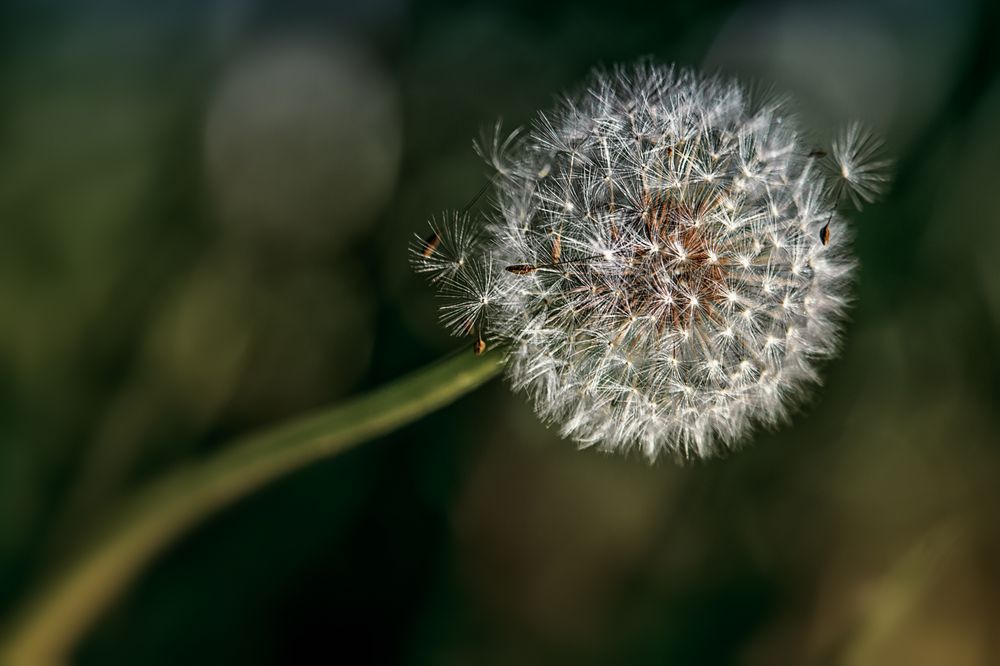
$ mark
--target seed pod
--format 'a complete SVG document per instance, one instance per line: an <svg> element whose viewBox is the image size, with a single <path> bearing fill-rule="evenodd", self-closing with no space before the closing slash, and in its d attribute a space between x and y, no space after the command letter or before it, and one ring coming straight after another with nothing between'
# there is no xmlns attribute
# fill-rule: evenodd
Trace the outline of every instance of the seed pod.
<svg viewBox="0 0 1000 666"><path fill-rule="evenodd" d="M852 129L832 147L830 159L847 177L815 166L827 153L803 144L793 113L781 98L756 99L738 82L644 62L635 66L594 73L584 88L535 122L532 133L493 137L491 149L479 148L497 170L494 180L496 211L478 222L481 233L465 251L466 264L440 269L418 258L417 267L430 273L446 299L442 316L458 335L469 325L507 352L506 372L514 387L529 393L540 416L582 445L611 450L639 450L651 459L665 453L680 457L707 457L735 446L755 425L780 422L816 379L816 362L835 352L853 266L838 202L847 187L856 201L871 199L885 181L870 137ZM815 221L826 220L818 235Z"/></svg>

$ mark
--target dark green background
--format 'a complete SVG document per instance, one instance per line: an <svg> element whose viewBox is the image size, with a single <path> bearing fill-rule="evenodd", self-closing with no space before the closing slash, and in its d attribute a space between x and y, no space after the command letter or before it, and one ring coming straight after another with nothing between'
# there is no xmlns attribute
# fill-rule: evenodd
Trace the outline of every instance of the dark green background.
<svg viewBox="0 0 1000 666"><path fill-rule="evenodd" d="M438 329L432 292L407 268L406 243L434 212L464 206L488 176L470 141L499 117L515 128L598 65L652 55L661 60L775 82L799 98L803 124L821 141L854 117L878 129L898 164L888 199L856 216L856 246L862 265L842 356L825 367L825 384L792 423L727 459L678 466L577 451L538 424L528 405L498 382L397 433L284 480L206 522L161 557L87 639L77 656L83 664L272 663L560 664L998 664L1000 659L1000 97L997 4L991 0L798 3L444 2L6 2L0 7L0 611L8 609L88 534L125 493L163 469L216 448L232 435L379 385L458 346Z"/></svg>

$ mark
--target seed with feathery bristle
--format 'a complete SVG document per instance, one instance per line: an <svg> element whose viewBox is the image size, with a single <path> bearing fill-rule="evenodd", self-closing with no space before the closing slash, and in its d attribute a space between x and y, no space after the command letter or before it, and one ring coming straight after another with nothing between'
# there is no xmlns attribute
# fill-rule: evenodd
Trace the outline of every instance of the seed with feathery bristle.
<svg viewBox="0 0 1000 666"><path fill-rule="evenodd" d="M835 352L854 262L848 251L849 234L838 204L847 196L856 204L872 200L887 181L877 142L853 124L829 152L808 148L782 99L753 97L739 83L647 63L593 74L581 94L567 97L556 111L539 115L532 132L504 137L498 128L484 155L495 167L496 213L474 221L464 214L431 225L439 241L430 254L424 241L414 247L414 264L440 288L443 320L455 333L476 335L475 351L489 344L507 349L507 374L515 387L529 392L540 416L582 445L611 450L639 449L651 459L665 452L684 457L713 455L737 444L755 423L772 424L782 420L808 384L817 381L816 362ZM818 163L829 158L834 170Z"/></svg>

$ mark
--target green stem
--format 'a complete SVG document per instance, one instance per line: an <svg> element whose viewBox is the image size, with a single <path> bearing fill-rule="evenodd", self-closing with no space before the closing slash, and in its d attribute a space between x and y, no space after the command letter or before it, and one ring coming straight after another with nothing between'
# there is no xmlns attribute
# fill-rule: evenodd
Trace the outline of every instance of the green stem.
<svg viewBox="0 0 1000 666"><path fill-rule="evenodd" d="M493 377L500 370L500 361L493 353L480 357L465 353L450 357L343 405L283 424L237 441L211 457L182 466L145 487L123 504L121 512L67 568L25 605L0 646L0 664L56 664L65 662L79 639L157 553L202 518L283 475L395 429L449 403Z"/></svg>

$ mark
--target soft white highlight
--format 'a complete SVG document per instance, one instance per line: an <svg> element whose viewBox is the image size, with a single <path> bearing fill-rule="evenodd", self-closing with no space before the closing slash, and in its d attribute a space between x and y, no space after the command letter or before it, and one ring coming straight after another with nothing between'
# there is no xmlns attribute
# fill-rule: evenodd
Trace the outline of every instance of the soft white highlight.
<svg viewBox="0 0 1000 666"><path fill-rule="evenodd" d="M554 112L539 115L530 133L505 137L499 132L481 150L495 168L496 211L484 218L456 214L432 225L436 234L413 247L416 268L429 274L444 299L442 318L453 332L507 348L507 374L514 386L529 393L540 416L582 445L611 450L639 450L651 459L665 452L681 457L707 457L738 444L755 423L772 425L786 418L789 409L817 379L816 363L836 351L853 267L847 226L837 206L845 192L858 202L871 200L885 182L883 165L873 160L877 144L853 125L828 155L807 145L782 98L752 93L734 81L643 63L608 73L597 71L579 94L565 98Z"/></svg>

